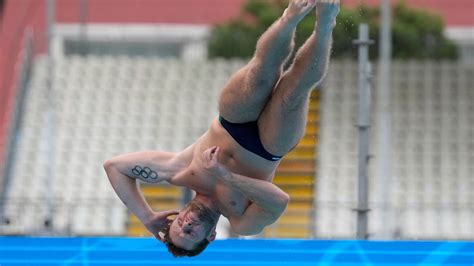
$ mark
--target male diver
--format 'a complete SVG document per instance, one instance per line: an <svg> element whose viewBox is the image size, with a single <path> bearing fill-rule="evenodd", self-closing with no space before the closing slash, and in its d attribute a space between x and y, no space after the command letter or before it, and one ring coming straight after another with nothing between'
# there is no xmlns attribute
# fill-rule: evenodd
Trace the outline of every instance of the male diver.
<svg viewBox="0 0 474 266"><path fill-rule="evenodd" d="M265 227L273 223L281 216L290 200L287 194L271 182L282 157L292 150L304 134L311 90L321 82L327 70L332 40L332 33L340 7L339 0L291 0L283 15L259 38L254 56L248 64L235 73L224 87L219 97L219 116L214 119L208 130L195 143L178 153L159 151L145 151L121 155L108 160L103 164L110 182L118 196L156 238L166 244L170 252L176 256L196 256L216 237L216 225L221 215L227 217L234 232L241 235L258 234ZM138 189L137 179L149 183L168 182L173 185L187 187L195 191L195 198L181 210L157 212L153 211ZM297 52L292 65L283 72L283 67L292 53L295 31L298 23L316 7L317 19L314 32Z"/></svg>

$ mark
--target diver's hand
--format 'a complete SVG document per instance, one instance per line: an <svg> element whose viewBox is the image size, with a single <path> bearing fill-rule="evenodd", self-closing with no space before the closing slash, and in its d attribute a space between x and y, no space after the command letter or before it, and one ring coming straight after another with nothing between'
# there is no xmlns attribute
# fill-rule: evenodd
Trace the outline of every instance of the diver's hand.
<svg viewBox="0 0 474 266"><path fill-rule="evenodd" d="M321 31L324 29L331 30L335 27L336 23L336 18L340 11L340 0L318 0L316 7L316 13L317 23L316 30Z"/></svg>
<svg viewBox="0 0 474 266"><path fill-rule="evenodd" d="M168 210L170 211L157 212L153 212L143 223L147 230L154 235L154 237L161 241L163 241L162 237L158 234L173 220L168 217L170 216L179 214L179 211L173 210Z"/></svg>
<svg viewBox="0 0 474 266"><path fill-rule="evenodd" d="M228 176L229 172L223 165L218 162L218 157L220 149L218 146L214 146L210 148L203 152L203 156L204 168L212 175L220 179L224 176Z"/></svg>
<svg viewBox="0 0 474 266"><path fill-rule="evenodd" d="M218 174L222 169L220 168L224 167L218 162L218 157L220 149L218 146L214 146L210 148L209 148L203 152L202 157L204 165L204 168L208 171L212 173Z"/></svg>

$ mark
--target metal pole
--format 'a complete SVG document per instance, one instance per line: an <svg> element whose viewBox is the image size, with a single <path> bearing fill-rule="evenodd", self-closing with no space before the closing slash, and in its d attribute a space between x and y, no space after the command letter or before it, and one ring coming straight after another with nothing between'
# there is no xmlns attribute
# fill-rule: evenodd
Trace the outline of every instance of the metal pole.
<svg viewBox="0 0 474 266"><path fill-rule="evenodd" d="M370 77L369 46L374 42L369 39L369 29L367 24L361 24L359 27L359 39L353 42L359 46L358 63L359 61L359 89L358 93L359 97L359 101L357 125L359 131L358 146L358 205L356 209L357 213L357 239L368 239L368 214L369 210L368 179L369 141L369 132L371 123L370 116L371 102L370 83L369 81Z"/></svg>
<svg viewBox="0 0 474 266"><path fill-rule="evenodd" d="M378 137L377 135L379 145L377 151L377 161L378 195L377 200L381 205L381 229L377 237L389 239L392 238L391 233L391 227L390 209L391 197L390 190L392 178L391 173L391 119L390 88L391 57L392 49L391 45L392 41L391 32L391 4L390 0L382 0L381 10L380 49L379 69L378 98Z"/></svg>
<svg viewBox="0 0 474 266"><path fill-rule="evenodd" d="M9 132L10 139L8 140L5 152L5 166L3 169L3 178L0 183L0 229L2 223L9 225L9 218L5 216L4 212L7 198L7 191L9 191L10 185L13 178L13 167L15 164L15 159L16 157L18 144L21 138L21 132L20 128L21 120L21 113L24 107L25 101L25 97L31 76L34 54L33 32L31 28L28 28L25 33L25 42L23 45L24 54L21 60L21 69L19 77L17 89L17 94L13 110ZM2 174L1 169L0 170L0 174Z"/></svg>
<svg viewBox="0 0 474 266"><path fill-rule="evenodd" d="M54 166L55 161L54 157L55 145L54 141L55 137L54 112L54 66L55 68L51 43L54 34L55 14L55 0L47 0L46 11L46 40L48 56L47 63L48 66L47 71L47 76L46 81L48 108L46 115L46 140L47 148L46 146L48 165L46 170L45 183L45 195L47 202L46 206L47 210L47 215L44 222L45 230L50 230L52 226L53 208L53 189L52 185L54 181Z"/></svg>

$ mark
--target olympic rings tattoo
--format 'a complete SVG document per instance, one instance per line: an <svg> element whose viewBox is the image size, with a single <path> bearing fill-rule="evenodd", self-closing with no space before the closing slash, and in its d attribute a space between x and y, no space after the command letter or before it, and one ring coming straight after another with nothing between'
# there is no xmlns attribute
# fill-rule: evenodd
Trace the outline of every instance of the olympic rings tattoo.
<svg viewBox="0 0 474 266"><path fill-rule="evenodd" d="M157 172L152 170L148 167L144 167L137 165L132 169L132 172L135 176L140 177L144 179L157 179L158 177L158 176Z"/></svg>

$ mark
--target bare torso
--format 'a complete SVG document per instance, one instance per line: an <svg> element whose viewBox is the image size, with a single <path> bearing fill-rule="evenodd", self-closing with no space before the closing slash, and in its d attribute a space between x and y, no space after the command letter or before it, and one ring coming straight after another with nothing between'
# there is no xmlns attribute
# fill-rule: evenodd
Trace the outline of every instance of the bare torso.
<svg viewBox="0 0 474 266"><path fill-rule="evenodd" d="M175 185L185 186L199 193L215 199L219 206L221 213L228 218L241 216L249 205L250 201L239 192L231 188L216 178L209 175L204 168L202 155L205 150L214 146L220 147L220 151L218 161L234 174L268 181L272 182L276 168L280 162L269 161L245 149L238 144L221 125L217 117L211 124L209 130L205 133L193 144L192 149L193 158L190 164L185 171L187 173L174 180Z"/></svg>

